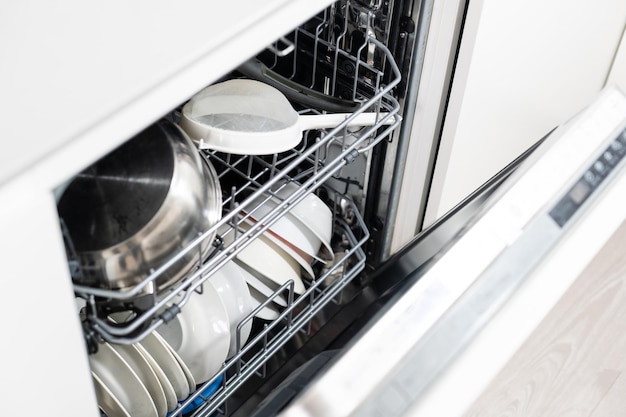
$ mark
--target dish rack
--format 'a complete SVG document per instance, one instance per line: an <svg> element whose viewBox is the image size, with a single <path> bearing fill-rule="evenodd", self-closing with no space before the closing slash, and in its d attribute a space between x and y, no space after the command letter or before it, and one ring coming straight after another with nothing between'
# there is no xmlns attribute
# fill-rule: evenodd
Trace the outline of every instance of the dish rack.
<svg viewBox="0 0 626 417"><path fill-rule="evenodd" d="M239 324L237 334L237 353L226 361L219 373L198 387L197 391L175 409L169 416L182 415L185 408L199 402L203 404L193 412L193 416L208 416L223 409L226 400L249 378L262 372L265 364L295 333L311 331L307 327L315 315L328 304L341 302L342 290L364 269L366 258L363 248L369 237L360 204L348 190L350 179L341 177L343 169L368 153L382 141L389 138L400 122L399 105L392 92L400 80L401 74L389 50L371 34L373 30L354 27L350 15L360 3L339 1L257 56L264 68L285 74L285 68L294 68L293 73L282 76L299 86L305 81L294 69L304 66L308 68L310 81L303 89L320 93L331 101L349 104L353 109L345 121L332 129L305 132L299 146L289 151L272 155L236 155L204 150L199 153L214 166L219 176L223 197L223 214L221 220L133 288L124 292L74 285L75 294L86 301L83 326L89 353L97 351L99 341L126 344L136 343L180 312L194 291L202 291L203 283L309 194L315 193L332 209L334 262L314 264L316 275L301 295L295 295L293 281L286 282ZM154 294L149 308L129 321L115 325L97 314L96 302L131 300L153 286L156 278L189 251L200 250L201 243L211 239L212 250L197 268L162 294ZM286 183L298 183L298 190L283 200L265 216L245 228L240 227L250 216L258 197L272 195ZM241 342L241 330L263 308L279 295L287 299L287 305L275 320L264 322L261 330L252 334L244 346ZM378 123L356 130L347 128L349 120L366 111L379 113ZM350 31L363 31L365 35L361 46L355 48L347 43ZM322 113L323 109L300 105L299 113ZM202 394L217 383L218 388L209 398ZM168 117L178 120L179 112L173 111ZM225 243L226 233L235 237ZM70 259L70 269L77 267Z"/></svg>

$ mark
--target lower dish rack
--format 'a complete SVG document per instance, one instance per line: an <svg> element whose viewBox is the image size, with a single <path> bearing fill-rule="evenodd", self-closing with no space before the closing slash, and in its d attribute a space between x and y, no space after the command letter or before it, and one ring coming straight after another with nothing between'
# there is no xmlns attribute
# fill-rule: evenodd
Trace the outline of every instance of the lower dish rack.
<svg viewBox="0 0 626 417"><path fill-rule="evenodd" d="M226 361L219 372L210 379L198 386L195 392L168 415L174 416L187 415L186 411L199 405L193 416L208 416L220 409L228 398L248 379L263 372L264 364L295 334L308 331L307 326L316 313L328 304L341 302L342 290L364 269L366 258L363 248L370 235L356 204L351 198L327 185L328 180L357 154L361 145L370 146L386 137L394 125L367 127L370 133L347 145L333 136L324 136L317 132L308 132L300 148L283 154L267 156L247 156L206 152L202 154L215 168L223 188L223 217L212 229L217 230L212 252L202 265L168 291L153 299L153 306L123 326L114 326L104 317L88 313L84 318L85 333L91 352L95 352L101 339L110 343L127 344L138 343L148 334L156 330L185 308L185 302L193 293L200 291L213 274L238 254L294 206L314 192L326 203L333 213L333 240L334 262L314 263L316 277L308 283L305 292L297 296L294 290L294 281L287 281L244 319L240 322L237 333L230 336L237 338L237 353ZM245 231L240 227L254 209L251 203L255 197L279 188L281 184L298 184L298 190L286 198L273 210ZM242 344L241 328L252 321L259 310L267 306L277 297L282 297L288 302L276 319L264 323L259 332L251 334L246 344ZM75 293L89 304L95 305L97 300L132 298L142 287L137 287L130 291L112 291L75 285ZM144 281L145 286L159 274L158 270ZM229 233L236 236L228 245L225 239ZM198 236L197 245L207 237ZM195 250L192 244L186 250ZM376 134L378 127L383 132Z"/></svg>
<svg viewBox="0 0 626 417"><path fill-rule="evenodd" d="M252 376L263 375L266 362L297 333L308 334L311 330L308 326L315 315L329 303L342 303L342 290L364 269L366 258L363 247L369 238L369 233L355 203L342 194L327 186L321 184L316 190L333 210L333 239L334 261L316 264L316 277L308 283L305 291L299 295L295 294L293 281L287 281L277 289L240 322L235 333L230 336L236 339L237 353L226 361L219 372L209 379L196 387L196 391L178 405L168 416L209 416L217 412L225 412L222 408L228 398ZM245 188L233 189L234 194L224 199L225 210L236 215L224 217L223 232L217 234L214 242L215 252L202 266L173 289L160 301L155 301L156 314L151 315L149 310L145 315L129 322L129 327L140 320L151 323L138 334L111 334L108 329L121 330L125 328L113 327L104 318L95 316L85 317L86 333L93 352L97 351L97 343L102 339L111 343L128 344L141 342L146 332L158 331L159 324L173 318L177 311L184 309L184 300L195 291L201 292L206 282L219 267L220 254L223 258L222 262L229 262L241 249L237 244L245 245L247 232L251 236L246 242L251 242L265 229L260 225L255 235L251 229L244 233L239 226L245 218L237 208L234 197ZM223 155L211 154L207 156L224 176L235 174L239 176L243 175L251 182L250 187L257 183L253 178L265 171L271 171L276 165L266 165L262 157ZM260 328L243 344L242 329L253 322L258 312L274 301L279 296L286 300L286 305L274 320L259 320ZM83 292L77 285L76 292L86 299L87 304L102 296L107 291L94 289ZM183 301L164 310L159 309L163 301L174 297L181 297ZM230 246L224 244L224 234L241 233ZM238 165L259 168L255 175L250 171L240 172ZM219 265L212 268L207 267L212 261Z"/></svg>
<svg viewBox="0 0 626 417"><path fill-rule="evenodd" d="M334 261L314 263L315 278L306 282L306 290L300 295L295 294L293 281L289 280L278 288L239 323L236 333L230 336L236 338L236 354L228 359L214 376L197 387L195 392L179 404L168 416L188 415L189 408L195 409L193 416L208 416L219 410L228 398L247 380L254 375L262 375L265 363L293 336L300 332L308 333L311 320L320 310L330 303L341 303L342 291L365 267L366 256L363 247L369 238L369 232L355 202L342 193L320 181L325 176L321 155L307 156L308 144L303 143L302 148L283 155L261 156L245 156L208 152L202 155L212 163L219 175L221 184L239 183L239 186L225 187L223 205L224 217L213 227L218 231L213 243L213 250L203 264L167 292L154 299L152 307L123 326L114 326L104 317L97 316L95 307L83 310L83 321L89 351L95 353L101 340L115 344L131 344L138 343L185 308L185 301L195 292L201 292L208 279L226 263L230 261L292 207L314 191L326 203L333 213L333 232L332 245ZM246 230L240 228L249 216L238 201L249 202L258 190L270 189L265 185L276 183L298 184L298 193L291 195L272 211ZM262 322L261 329L252 333L245 344L241 343L243 327L251 323L259 311L274 301L278 296L286 300L286 305L275 319ZM131 299L139 287L127 292L106 290L75 285L75 292L88 305L108 299ZM229 234L236 235L230 243L225 243ZM203 241L204 235L198 237L198 242ZM320 145L319 136L314 141ZM151 281L148 276L145 286ZM295 162L293 168L287 167ZM152 276L158 276L158 270Z"/></svg>
<svg viewBox="0 0 626 417"><path fill-rule="evenodd" d="M202 404L192 416L210 416L221 408L229 397L251 377L255 375L263 376L268 359L280 350L291 337L300 332L307 333L311 331L308 327L312 319L319 311L330 303L342 303L342 290L364 269L366 258L362 247L370 236L359 214L355 214L350 225L338 216L335 220L334 234L338 239L338 250L336 259L332 264L325 267L323 273L310 284L304 293L296 297L292 282L285 283L271 296L239 324L239 330L261 309L267 306L276 296L283 295L288 304L276 319L263 323L262 328L257 334L253 334L245 345L239 349L237 354L228 360L220 372L200 386L196 393L180 404L171 416L182 415L184 410L194 404ZM216 390L209 396L204 396L204 392ZM240 330L235 337L240 338Z"/></svg>

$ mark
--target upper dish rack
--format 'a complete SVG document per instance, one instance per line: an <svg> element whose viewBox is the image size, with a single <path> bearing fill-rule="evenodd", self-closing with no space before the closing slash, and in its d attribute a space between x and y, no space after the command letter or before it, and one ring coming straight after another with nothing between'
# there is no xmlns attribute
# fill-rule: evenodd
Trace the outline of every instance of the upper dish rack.
<svg viewBox="0 0 626 417"><path fill-rule="evenodd" d="M223 198L223 216L217 223L131 290L117 291L74 285L76 295L86 300L87 307L83 319L88 348L94 353L100 340L123 344L136 343L180 312L194 291L202 291L202 284L309 194L317 193L333 211L333 245L335 261L326 265L316 264L316 277L302 294L296 297L292 281L288 281L240 323L239 329L280 294L288 301L277 319L268 323L243 346L237 342L237 353L226 362L219 372L169 415L181 415L184 408L199 400L204 403L193 415L207 416L215 412L244 381L261 369L269 357L284 345L289 338L305 327L319 310L340 297L341 291L365 267L365 256L362 246L368 241L369 233L362 217L360 203L349 192L350 178L341 172L382 141L389 138L400 122L399 105L393 94L394 87L400 82L401 74L389 50L372 35L373 15L356 25L353 20L354 10L363 15L358 2L340 1L284 38L285 48L269 48L230 75L260 78L282 89L302 114L351 110L345 121L330 129L305 132L299 146L286 152L270 155L237 155L205 150L200 152L215 168L219 175ZM122 325L113 323L97 314L96 302L130 300L143 292L165 271L189 251L198 251L202 243L213 236L211 252L197 268L162 294L155 294L150 307ZM262 195L273 194L286 183L297 183L297 191L282 199L276 207L249 227L241 228L242 224L254 210L254 201ZM357 129L347 128L351 119L366 111L379 113L377 124ZM220 386L210 399L202 397L202 391L222 377ZM179 116L175 111L169 116L176 121ZM227 233L234 237L225 243ZM361 39L352 32L364 33ZM294 95L294 86L300 86Z"/></svg>
<svg viewBox="0 0 626 417"><path fill-rule="evenodd" d="M385 46L372 37L358 50L366 50L370 44L375 46L377 53L383 53L381 60L394 76L391 83L381 84L385 73L381 70L342 49L343 35L333 34L334 44L319 36L325 32L319 22L313 33L308 30L310 23L292 33L292 39L314 41L317 54L314 60L328 62L335 59L331 77L322 75L328 96L332 98L332 85L340 83L338 64L349 61L354 71L353 90L349 99L359 105L346 120L334 128L323 131L307 131L299 146L287 152L264 156L241 156L208 151L202 154L218 169L223 190L223 216L221 220L134 288L126 291L100 289L74 284L75 294L87 300L87 304L94 306L96 300L129 300L137 296L163 272L187 252L199 249L201 243L220 229L223 233L224 228L232 229L240 225L246 216L243 212L253 211L253 200L286 182L296 182L299 186L298 191L283 199L279 205L247 230L241 233L228 245L224 245L222 235L218 233L213 243L215 250L197 270L179 282L165 294L160 294L147 311L121 326L115 325L94 314L87 314L87 334L114 343L135 343L179 311L188 297L182 297L182 301L166 309L173 299L184 293L197 290L213 273L236 255L308 194L313 192L361 155L366 153L383 139L388 138L400 122L399 105L391 93L401 76L392 56ZM379 112L380 116L376 124L356 130L346 128L350 119L365 111ZM300 113L319 113L319 109L305 108ZM239 179L234 187L228 184L227 177ZM349 198L345 198L336 208L347 207ZM347 210L358 213L358 209ZM330 23L321 18L320 22Z"/></svg>

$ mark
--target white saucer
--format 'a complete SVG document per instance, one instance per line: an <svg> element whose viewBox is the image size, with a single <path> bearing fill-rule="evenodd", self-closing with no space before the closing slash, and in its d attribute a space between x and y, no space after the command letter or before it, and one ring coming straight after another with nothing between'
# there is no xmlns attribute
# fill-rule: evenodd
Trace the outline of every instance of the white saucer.
<svg viewBox="0 0 626 417"><path fill-rule="evenodd" d="M165 416L167 413L167 402L163 388L155 372L151 366L140 352L135 345L111 344L112 348L122 357L135 372L148 391L155 404L158 416Z"/></svg>
<svg viewBox="0 0 626 417"><path fill-rule="evenodd" d="M186 377L190 392L191 393L195 391L197 385L194 377L190 370L184 361L171 346L169 346L165 340L162 340L166 345L181 367Z"/></svg>
<svg viewBox="0 0 626 417"><path fill-rule="evenodd" d="M141 353L156 375L159 380L165 396L168 412L173 411L178 405L178 401L177 396L172 384L163 370L156 361L144 347L140 344L135 344L136 349Z"/></svg>
<svg viewBox="0 0 626 417"><path fill-rule="evenodd" d="M98 345L98 350L95 354L89 355L89 361L92 372L112 394L122 406L128 414L134 417L159 417L156 408L155 404L146 388L138 376L123 358L107 343L103 343Z"/></svg>
<svg viewBox="0 0 626 417"><path fill-rule="evenodd" d="M98 404L101 410L109 417L132 417L118 399L95 373L91 372Z"/></svg>
<svg viewBox="0 0 626 417"><path fill-rule="evenodd" d="M143 348L149 353L166 375L172 386L176 395L177 400L181 401L187 398L191 392L189 386L187 378L182 368L167 346L160 337L156 335L156 332L152 332L145 337L140 343Z"/></svg>

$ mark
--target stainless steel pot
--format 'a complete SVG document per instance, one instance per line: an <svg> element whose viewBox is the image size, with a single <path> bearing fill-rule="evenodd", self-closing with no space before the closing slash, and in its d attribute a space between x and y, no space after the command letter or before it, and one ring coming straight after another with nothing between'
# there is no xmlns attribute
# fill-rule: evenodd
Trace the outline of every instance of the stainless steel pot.
<svg viewBox="0 0 626 417"><path fill-rule="evenodd" d="M200 156L197 149L181 128L166 120L162 120L147 128L124 144L78 174L67 187L58 203L59 214L64 222L80 268L73 278L79 284L101 288L120 290L129 289L139 283L213 225L220 219L222 196L217 176L209 161ZM213 239L210 237L165 270L155 281L157 291L165 289L184 277L207 253Z"/></svg>

